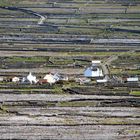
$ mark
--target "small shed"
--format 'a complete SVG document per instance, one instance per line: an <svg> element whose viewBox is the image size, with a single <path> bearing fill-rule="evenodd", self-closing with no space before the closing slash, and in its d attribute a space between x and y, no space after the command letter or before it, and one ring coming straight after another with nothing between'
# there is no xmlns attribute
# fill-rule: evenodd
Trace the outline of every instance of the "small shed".
<svg viewBox="0 0 140 140"><path fill-rule="evenodd" d="M125 80L128 82L138 82L139 81L138 77L129 77Z"/></svg>
<svg viewBox="0 0 140 140"><path fill-rule="evenodd" d="M94 65L100 65L101 63L101 61L99 60L93 60L92 63Z"/></svg>

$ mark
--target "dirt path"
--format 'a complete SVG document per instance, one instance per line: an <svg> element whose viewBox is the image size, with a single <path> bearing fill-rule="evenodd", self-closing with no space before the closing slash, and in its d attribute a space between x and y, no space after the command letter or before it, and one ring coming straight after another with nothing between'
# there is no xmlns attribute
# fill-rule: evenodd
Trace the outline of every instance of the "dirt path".
<svg viewBox="0 0 140 140"><path fill-rule="evenodd" d="M45 24L44 23L46 19L46 17L38 13L31 10L23 9L24 8L10 7L4 7L0 6L0 8L10 10L16 11L20 11L27 14L30 14L40 17L39 21L38 22L39 25Z"/></svg>
<svg viewBox="0 0 140 140"><path fill-rule="evenodd" d="M110 57L101 64L104 74L105 75L109 75L110 73L108 68L109 64L110 66L112 62L118 59L119 56L122 56L126 53L130 53L130 54L135 52L135 49L131 50L130 50L124 53L120 54L119 53L115 55L110 56Z"/></svg>

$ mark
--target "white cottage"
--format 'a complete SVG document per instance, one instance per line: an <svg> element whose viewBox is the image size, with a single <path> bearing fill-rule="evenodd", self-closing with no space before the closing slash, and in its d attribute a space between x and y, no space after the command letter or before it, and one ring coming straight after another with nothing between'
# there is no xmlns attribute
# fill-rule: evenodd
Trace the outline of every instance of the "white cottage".
<svg viewBox="0 0 140 140"><path fill-rule="evenodd" d="M102 68L101 70L100 65L101 61L92 61L92 66L88 67L84 72L84 76L86 77L93 78L103 77L104 76L103 73Z"/></svg>
<svg viewBox="0 0 140 140"><path fill-rule="evenodd" d="M13 77L12 80L12 82L16 83L20 81L20 78L18 77Z"/></svg>
<svg viewBox="0 0 140 140"><path fill-rule="evenodd" d="M58 79L55 79L54 75L50 73L48 75L47 73L43 79L48 80L46 81L50 84L54 84L57 80Z"/></svg>
<svg viewBox="0 0 140 140"><path fill-rule="evenodd" d="M36 78L36 76L33 76L31 72L30 72L28 76L27 75L27 79L30 83L31 84L35 83L35 85L38 81Z"/></svg>
<svg viewBox="0 0 140 140"><path fill-rule="evenodd" d="M45 74L47 75L43 78L45 81L46 79L49 84L53 84L59 81L68 81L68 77L63 75L58 74L58 73L53 74L51 73L47 73L49 74Z"/></svg>

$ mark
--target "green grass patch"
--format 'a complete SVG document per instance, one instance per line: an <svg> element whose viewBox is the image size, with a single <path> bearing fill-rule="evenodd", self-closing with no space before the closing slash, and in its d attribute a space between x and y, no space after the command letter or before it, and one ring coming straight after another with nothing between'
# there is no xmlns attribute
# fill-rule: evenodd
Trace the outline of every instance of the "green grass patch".
<svg viewBox="0 0 140 140"><path fill-rule="evenodd" d="M63 94L65 92L62 90L62 86L60 85L55 84L54 86L53 84L53 91L57 94Z"/></svg>
<svg viewBox="0 0 140 140"><path fill-rule="evenodd" d="M13 62L24 62L22 61L27 62L45 62L49 60L49 57L11 57L6 59L8 60L6 61Z"/></svg>
<svg viewBox="0 0 140 140"><path fill-rule="evenodd" d="M120 53L116 52L94 52L90 51L92 52L69 52L66 54L70 55L74 56L72 55L77 56L108 56L120 54L125 53L123 52L118 52Z"/></svg>
<svg viewBox="0 0 140 140"><path fill-rule="evenodd" d="M127 71L123 71L123 73L127 73L131 75L140 75L140 70L129 70Z"/></svg>
<svg viewBox="0 0 140 140"><path fill-rule="evenodd" d="M140 91L132 91L131 90L130 95L136 95L140 96Z"/></svg>
<svg viewBox="0 0 140 140"><path fill-rule="evenodd" d="M5 113L9 113L8 112L7 108L3 105L0 105L0 112L1 114Z"/></svg>
<svg viewBox="0 0 140 140"><path fill-rule="evenodd" d="M125 74L136 75L140 75L140 70L127 70L119 68L118 69L114 68L114 69L111 68L110 70L111 74Z"/></svg>
<svg viewBox="0 0 140 140"><path fill-rule="evenodd" d="M140 130L127 130L124 132L131 134L140 134Z"/></svg>
<svg viewBox="0 0 140 140"><path fill-rule="evenodd" d="M82 36L82 34L91 35L95 35L100 33L103 31L100 29L93 29L79 28L66 28L62 27L62 29L61 27L59 32L61 33L74 34L79 34L77 35L81 34Z"/></svg>
<svg viewBox="0 0 140 140"><path fill-rule="evenodd" d="M98 104L97 103L92 101L79 101L69 102L63 101L65 102L59 102L58 105L60 107L88 107L86 106L94 107Z"/></svg>

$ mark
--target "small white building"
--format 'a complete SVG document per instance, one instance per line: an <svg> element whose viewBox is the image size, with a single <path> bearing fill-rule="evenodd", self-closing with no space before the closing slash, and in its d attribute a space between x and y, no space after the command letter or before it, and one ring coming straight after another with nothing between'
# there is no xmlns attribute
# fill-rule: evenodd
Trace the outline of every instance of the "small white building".
<svg viewBox="0 0 140 140"><path fill-rule="evenodd" d="M28 76L27 75L27 79L30 83L31 84L35 83L35 85L38 81L36 78L36 76L33 76L31 72L30 72Z"/></svg>
<svg viewBox="0 0 140 140"><path fill-rule="evenodd" d="M16 83L20 81L20 78L18 77L13 77L12 80L12 82Z"/></svg>
<svg viewBox="0 0 140 140"><path fill-rule="evenodd" d="M0 77L0 82L3 82L4 80L4 78L2 77Z"/></svg>
<svg viewBox="0 0 140 140"><path fill-rule="evenodd" d="M139 81L138 77L130 77L125 80L128 82L138 82Z"/></svg>
<svg viewBox="0 0 140 140"><path fill-rule="evenodd" d="M101 61L99 60L94 60L96 61L92 61L92 65L85 70L84 72L84 76L90 78L94 78L103 77L104 76L103 73L101 66Z"/></svg>
<svg viewBox="0 0 140 140"><path fill-rule="evenodd" d="M92 63L92 65L96 65L94 64L99 65L101 64L101 61L99 60L93 60Z"/></svg>
<svg viewBox="0 0 140 140"><path fill-rule="evenodd" d="M63 75L61 75L57 73L54 74L50 73L48 75L47 73L43 79L44 79L45 81L46 79L49 84L53 84L57 82L58 81L68 81L68 77Z"/></svg>
<svg viewBox="0 0 140 140"><path fill-rule="evenodd" d="M106 76L102 79L97 79L96 82L99 83L107 83L109 81L109 77Z"/></svg>
<svg viewBox="0 0 140 140"><path fill-rule="evenodd" d="M47 73L43 79L48 80L46 81L50 84L53 84L57 82L55 81L59 80L55 78L57 77L54 77L54 74L50 73L48 75Z"/></svg>

